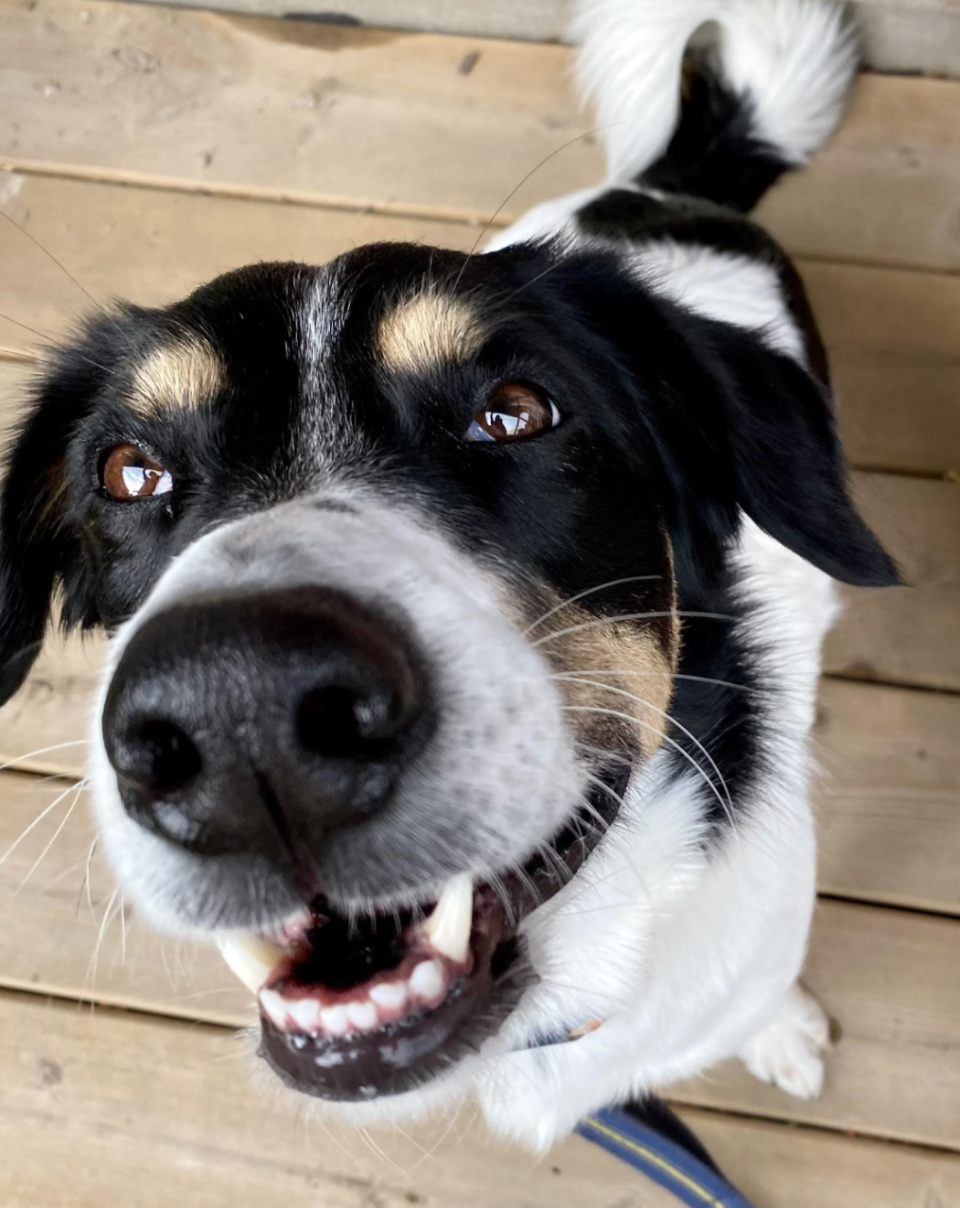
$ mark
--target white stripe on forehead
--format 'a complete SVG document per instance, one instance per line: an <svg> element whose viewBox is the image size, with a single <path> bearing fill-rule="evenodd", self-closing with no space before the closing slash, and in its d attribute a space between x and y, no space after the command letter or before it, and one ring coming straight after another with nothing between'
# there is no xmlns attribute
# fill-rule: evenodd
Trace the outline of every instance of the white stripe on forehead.
<svg viewBox="0 0 960 1208"><path fill-rule="evenodd" d="M304 434L319 456L321 469L330 469L360 451L364 437L351 421L351 409L345 407L342 395L344 384L334 372L333 361L342 339L349 310L350 296L342 264L335 262L317 269L305 287L297 315L297 358L300 364L302 408L299 421Z"/></svg>

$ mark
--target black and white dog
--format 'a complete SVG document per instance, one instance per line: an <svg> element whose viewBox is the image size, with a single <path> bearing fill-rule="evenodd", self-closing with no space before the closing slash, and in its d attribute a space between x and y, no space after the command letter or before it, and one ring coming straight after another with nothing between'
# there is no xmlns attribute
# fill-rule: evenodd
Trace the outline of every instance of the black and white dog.
<svg viewBox="0 0 960 1208"><path fill-rule="evenodd" d="M284 1082L353 1119L405 1118L474 1092L494 1129L545 1148L588 1111L693 1074L730 1055L797 1096L818 1093L827 1028L820 1007L798 987L815 890L808 747L822 637L836 610L832 579L863 585L895 584L897 571L850 503L824 355L797 273L769 236L743 216L782 172L803 162L836 125L856 62L840 9L815 0L588 0L580 14L583 81L596 98L609 149L611 184L536 208L481 256L395 243L358 248L327 265L263 264L234 271L163 310L126 306L90 320L75 341L53 352L13 447L2 497L2 698L16 691L35 657L55 595L66 624L113 631L91 769L99 823L123 890L157 926L212 939L260 1002L262 1054ZM538 1039L581 1032L577 1042L537 1050Z"/></svg>

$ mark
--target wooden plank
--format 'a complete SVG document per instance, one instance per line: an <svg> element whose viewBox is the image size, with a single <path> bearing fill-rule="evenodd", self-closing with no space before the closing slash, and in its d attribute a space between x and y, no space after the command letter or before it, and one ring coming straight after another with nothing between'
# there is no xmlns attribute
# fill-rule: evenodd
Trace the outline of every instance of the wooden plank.
<svg viewBox="0 0 960 1208"><path fill-rule="evenodd" d="M128 905L121 918L119 898L113 897L114 881L101 851L93 847L96 832L87 795L78 796L72 782L6 772L0 775L0 858L0 916L10 924L0 936L0 984L93 1000L186 1018L242 1026L255 1021L254 1003L213 949L156 935Z"/></svg>
<svg viewBox="0 0 960 1208"><path fill-rule="evenodd" d="M828 350L840 403L841 425L847 455L852 464L869 468L940 474L960 471L960 277L807 261L798 263Z"/></svg>
<svg viewBox="0 0 960 1208"><path fill-rule="evenodd" d="M814 1103L786 1102L782 1093L752 1078L738 1062L729 1062L701 1078L671 1088L671 1096L685 1102L798 1121L960 1149L960 1011L960 927L955 920L822 900L815 921L804 979L835 1022L840 1039L829 1056L824 1096Z"/></svg>
<svg viewBox="0 0 960 1208"><path fill-rule="evenodd" d="M306 259L320 263L354 245L383 239L416 240L469 250L481 232L475 226L88 183L0 174L0 209L16 220L98 300L124 296L146 305L171 301L222 270L260 259ZM960 277L807 261L800 264L828 344L841 397L844 434L851 461L864 466L940 474L960 467L960 361L956 338L960 327ZM0 313L52 336L62 335L93 305L77 285L23 234L7 224L0 226L0 247L5 269L0 285ZM0 348L26 355L35 337L0 317Z"/></svg>
<svg viewBox="0 0 960 1208"><path fill-rule="evenodd" d="M7 67L6 128L0 135L0 160L40 170L208 189L239 189L265 196L292 196L455 217L488 218L529 172L572 138L591 130L591 119L578 111L569 84L571 52L563 47L355 28L80 0L43 0L31 6L5 0L0 13L0 70ZM763 216L793 250L811 256L952 269L960 268L960 240L954 205L960 182L960 136L955 119L960 85L945 81L864 76L841 133L810 170L780 186L764 204ZM593 137L581 139L546 161L506 205L501 218L508 220L535 201L599 181L601 152Z"/></svg>
<svg viewBox="0 0 960 1208"><path fill-rule="evenodd" d="M820 905L806 977L842 1030L843 1040L830 1058L828 1088L821 1102L805 1106L757 1083L734 1068L677 1091L684 1101L960 1148L960 1013L960 923L930 916L827 901ZM158 939L129 908L123 921L111 904L112 882L97 852L87 873L87 858L94 829L82 801L57 834L74 797L67 784L8 773L0 777L0 854L66 789L67 794L0 866L0 985L136 1008L143 1011L233 1025L250 1024L253 1014L249 995L233 982L219 956L209 948ZM943 874L956 864L957 848L938 857Z"/></svg>
<svg viewBox="0 0 960 1208"><path fill-rule="evenodd" d="M956 216L956 199L960 185L960 83L932 80L894 80L887 77L861 75L839 132L808 169L782 180L763 201L756 215L795 255L957 271L960 266L960 228ZM939 169L933 166L941 156L946 161Z"/></svg>
<svg viewBox="0 0 960 1208"><path fill-rule="evenodd" d="M715 1155L730 1178L755 1204L779 1208L912 1208L958 1208L960 1193L952 1157L912 1148L831 1135L815 1130L788 1128L689 1109L680 1113Z"/></svg>
<svg viewBox="0 0 960 1208"><path fill-rule="evenodd" d="M893 683L960 690L960 483L930 481L894 476L857 473L854 477L855 493L863 513L897 561L909 586L883 590L845 589L846 611L826 640L824 668L834 674Z"/></svg>
<svg viewBox="0 0 960 1208"><path fill-rule="evenodd" d="M443 1122L418 1127L409 1138L378 1132L369 1148L354 1131L320 1125L253 1079L234 1042L210 1029L105 1011L94 1014L27 996L4 994L0 999L0 1132L8 1208L56 1202L62 1208L89 1208L109 1202L163 1208L177 1201L208 1208L225 1204L258 1208L264 1203L331 1208L398 1208L411 1204L456 1208L666 1208L673 1201L596 1147L575 1137L559 1145L544 1163L489 1142L479 1127ZM691 1111L687 1117L730 1173L756 1201L786 1208L956 1208L960 1203L960 1160L950 1155ZM149 1094L144 1094L144 1068L149 1063Z"/></svg>
<svg viewBox="0 0 960 1208"><path fill-rule="evenodd" d="M960 915L960 700L958 696L825 679L821 685L816 731L819 772L816 794L820 859L818 881L822 892L855 899Z"/></svg>

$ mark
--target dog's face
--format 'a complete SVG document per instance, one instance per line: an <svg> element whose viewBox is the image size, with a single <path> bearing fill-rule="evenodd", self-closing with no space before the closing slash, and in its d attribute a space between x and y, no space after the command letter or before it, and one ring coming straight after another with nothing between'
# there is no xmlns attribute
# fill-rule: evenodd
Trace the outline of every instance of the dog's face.
<svg viewBox="0 0 960 1208"><path fill-rule="evenodd" d="M864 583L890 580L892 568L849 504L825 392L799 367L738 330L687 315L648 294L611 259L529 247L473 258L400 244L357 250L323 268L269 264L229 274L165 311L126 309L95 321L52 361L11 456L3 500L0 651L7 697L27 674L58 585L65 621L117 631L99 719L93 773L99 820L123 887L159 925L216 935L232 967L260 994L264 1055L289 1084L332 1100L392 1095L454 1073L460 1062L496 1036L531 986L556 974L531 962L523 940L528 920L575 875L613 822L628 778L661 747L681 643L678 611L709 601L743 508L777 537L837 576Z"/></svg>

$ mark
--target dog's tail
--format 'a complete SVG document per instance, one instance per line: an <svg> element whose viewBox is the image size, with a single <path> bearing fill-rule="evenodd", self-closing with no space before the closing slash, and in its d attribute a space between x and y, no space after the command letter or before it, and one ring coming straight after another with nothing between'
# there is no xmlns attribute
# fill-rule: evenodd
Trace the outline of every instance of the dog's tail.
<svg viewBox="0 0 960 1208"><path fill-rule="evenodd" d="M858 60L856 35L842 5L822 0L580 0L573 30L580 44L579 79L584 92L596 101L612 180L633 180L648 186L697 196L747 212L785 170L802 164L829 137L839 119Z"/></svg>

